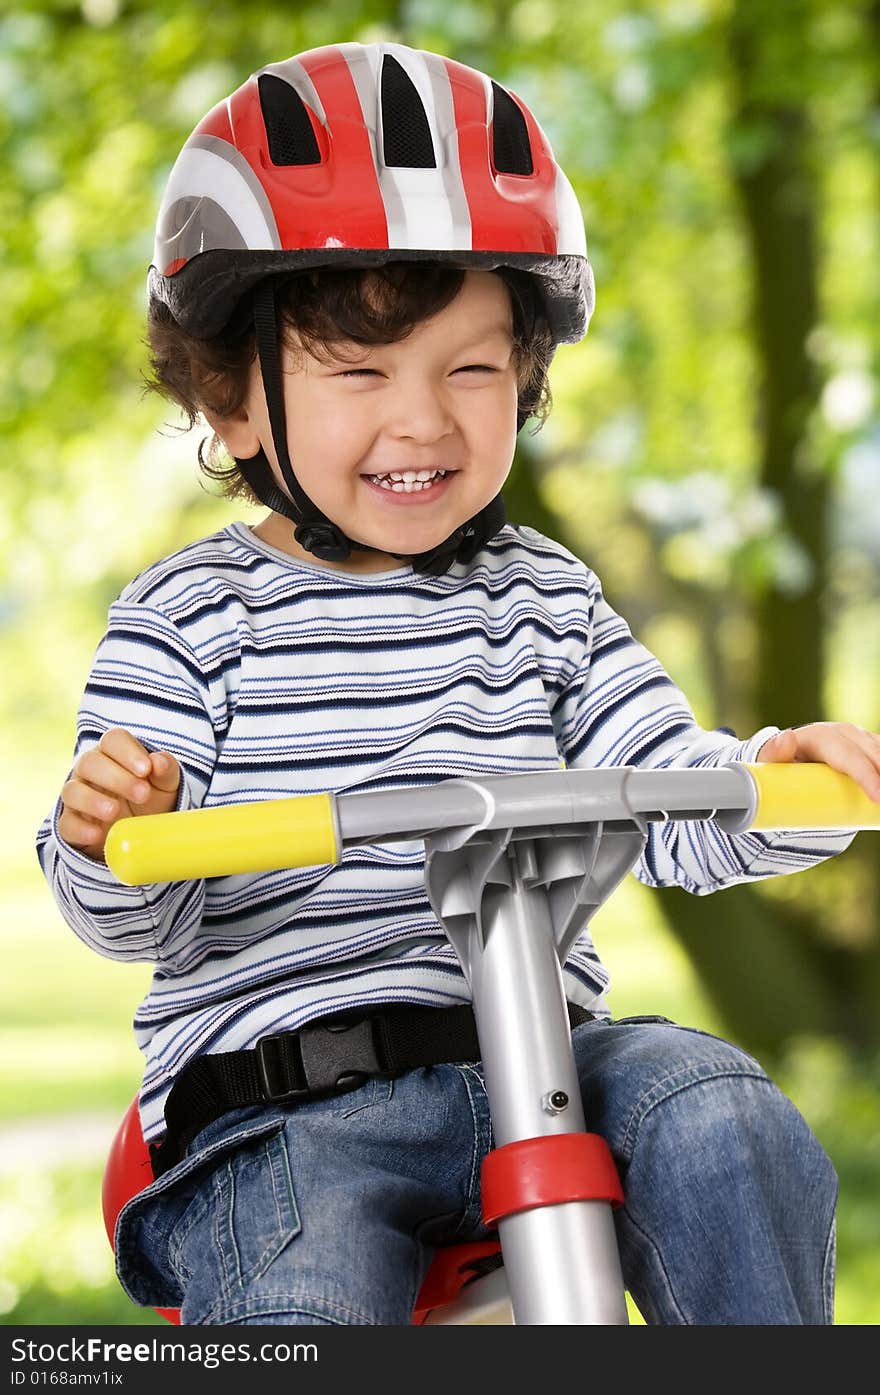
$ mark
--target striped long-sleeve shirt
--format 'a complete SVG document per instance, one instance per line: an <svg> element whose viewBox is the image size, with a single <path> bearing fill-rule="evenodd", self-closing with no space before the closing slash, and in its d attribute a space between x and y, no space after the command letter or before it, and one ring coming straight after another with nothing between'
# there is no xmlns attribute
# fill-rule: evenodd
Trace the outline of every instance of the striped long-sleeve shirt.
<svg viewBox="0 0 880 1395"><path fill-rule="evenodd" d="M264 543L243 523L235 523L145 569L113 603L80 706L74 761L112 726L128 728L149 748L170 750L182 765L179 809L316 793L427 785L450 777L503 775L573 766L707 767L754 759L777 727L765 728L747 740L699 727L683 694L605 601L597 576L563 546L528 527L507 525L473 560L437 577L417 575L409 564L380 574L351 574L293 558ZM164 1131L163 1102L176 1073L196 1053L250 1048L261 1037L336 1011L387 1001L445 1005L468 1000L467 980L425 893L423 842L347 847L337 865L130 887L121 885L107 867L66 844L57 833L60 801L38 832L38 855L63 915L78 936L103 956L155 963L151 986L136 1013L133 1029L146 1060L140 1099L143 1130L149 1140ZM679 885L696 894L809 866L849 845L853 831L727 835L710 822L654 822L634 875L649 886ZM585 928L568 956L563 975L568 998L605 1015L608 977Z"/></svg>

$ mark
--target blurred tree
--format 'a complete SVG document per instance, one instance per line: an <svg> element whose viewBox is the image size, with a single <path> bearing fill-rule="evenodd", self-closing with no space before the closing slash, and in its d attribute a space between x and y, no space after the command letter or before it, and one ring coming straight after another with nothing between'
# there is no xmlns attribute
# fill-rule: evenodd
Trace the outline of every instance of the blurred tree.
<svg viewBox="0 0 880 1395"><path fill-rule="evenodd" d="M736 0L724 24L731 63L733 96L726 141L732 181L741 199L744 234L750 254L760 484L779 502L781 522L803 564L798 576L772 569L754 595L754 619L757 631L752 699L755 726L776 722L791 725L825 718L831 503L838 458L816 426L821 385L813 337L821 321L819 232L821 187L809 105L823 88L823 47L816 44L817 28L829 8L804 0L769 9L757 0ZM713 903L713 934L706 936L704 909L688 895L674 892L663 898L676 932L698 964L702 980L724 1019L741 1039L766 1053L777 1053L793 1033L833 1033L865 1047L880 1041L877 1007L880 996L880 878L875 848L864 838L847 854L847 869L863 898L864 939L846 946L828 939L828 903L767 898L752 886L734 889Z"/></svg>

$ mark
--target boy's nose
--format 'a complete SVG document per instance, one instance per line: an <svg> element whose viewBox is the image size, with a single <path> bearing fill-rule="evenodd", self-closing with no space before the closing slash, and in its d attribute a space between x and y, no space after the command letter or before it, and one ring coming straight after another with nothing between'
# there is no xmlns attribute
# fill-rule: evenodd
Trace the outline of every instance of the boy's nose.
<svg viewBox="0 0 880 1395"><path fill-rule="evenodd" d="M416 439L433 440L446 435L455 429L455 419L450 406L442 390L430 384L410 383L401 384L389 409L388 425L393 434Z"/></svg>

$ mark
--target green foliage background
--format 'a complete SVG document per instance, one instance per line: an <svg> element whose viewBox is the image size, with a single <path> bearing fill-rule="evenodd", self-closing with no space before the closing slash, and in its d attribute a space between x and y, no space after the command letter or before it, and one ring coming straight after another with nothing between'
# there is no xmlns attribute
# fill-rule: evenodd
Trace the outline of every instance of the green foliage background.
<svg viewBox="0 0 880 1395"><path fill-rule="evenodd" d="M880 286L877 207L880 146L878 7L870 0L801 0L764 8L754 0L598 0L575 8L562 0L285 4L192 0L55 2L6 6L0 13L1 298L7 330L0 338L0 613L3 919L0 1018L0 1307L9 1323L161 1320L133 1309L117 1288L99 1214L100 1166L86 1139L107 1130L138 1088L139 1060L128 1026L148 970L102 961L75 940L58 915L34 861L33 835L67 775L77 705L109 604L130 576L158 556L246 512L210 496L198 481L195 438L181 433L177 414L144 393L144 283L163 184L183 140L206 110L261 65L328 42L387 38L445 53L490 73L531 104L580 198L597 285L597 312L585 342L559 348L550 377L556 406L542 432L522 435L509 493L510 515L561 538L602 574L608 595L687 692L703 725L750 729L826 716L880 729L880 432L876 396ZM880 1013L877 860L873 835L862 834L844 856L798 877L773 879L753 901L772 932L796 915L806 927L787 960L753 959L751 984L711 960L711 948L747 933L733 893L700 905L699 936L691 936L663 898L627 883L596 921L597 941L614 974L616 1012L657 1011L757 1047L828 1147L841 1175L839 1322L875 1323L880 1315ZM785 258L812 274L817 306L805 333L799 327L800 294L769 328L811 374L779 489L762 464L778 384L761 353L761 218L771 233L800 205L815 210L815 244L785 243L774 285L785 281ZM798 160L799 177L776 206L748 206L741 194L775 149L779 112L799 117L778 155ZM789 682L799 651L817 654L820 711L796 712ZM812 499L820 482L821 549L798 517L797 500ZM753 46L746 103L733 38L745 33ZM798 978L800 948L822 956L819 976ZM773 623L773 642L793 647L775 673L764 643ZM815 624L805 629L800 603L816 582Z"/></svg>

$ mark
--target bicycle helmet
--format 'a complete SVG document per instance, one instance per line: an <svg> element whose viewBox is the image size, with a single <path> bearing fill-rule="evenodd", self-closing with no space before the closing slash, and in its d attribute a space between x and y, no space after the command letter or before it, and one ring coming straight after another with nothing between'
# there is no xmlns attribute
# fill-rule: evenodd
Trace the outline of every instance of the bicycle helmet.
<svg viewBox="0 0 880 1395"><path fill-rule="evenodd" d="M444 262L461 268L519 268L536 279L554 345L583 339L594 306L594 288L582 216L575 194L536 119L522 100L483 73L448 57L390 42L320 46L262 68L207 114L187 139L171 171L159 212L147 295L163 303L184 332L207 339L221 332L242 294L252 291L257 348L277 458L289 498L277 486L265 452L237 463L258 499L295 522L295 539L323 560L344 561L352 550L379 550L352 540L311 501L296 478L287 448L273 276L316 266L378 267L393 260ZM469 560L506 522L501 493L431 552L407 557L417 571L440 574L456 560ZM518 412L518 431L529 414Z"/></svg>

